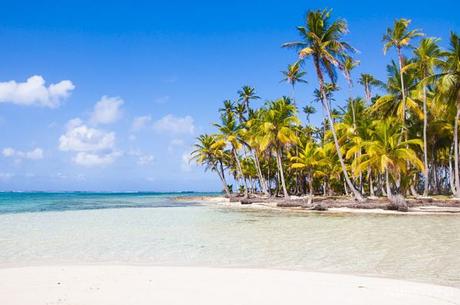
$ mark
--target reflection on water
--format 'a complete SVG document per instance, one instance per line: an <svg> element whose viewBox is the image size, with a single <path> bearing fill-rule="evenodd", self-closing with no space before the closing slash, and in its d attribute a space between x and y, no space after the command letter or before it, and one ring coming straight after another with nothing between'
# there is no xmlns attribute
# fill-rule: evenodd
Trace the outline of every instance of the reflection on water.
<svg viewBox="0 0 460 305"><path fill-rule="evenodd" d="M142 264L280 268L370 275L423 281L460 287L460 215L373 215L281 213L267 210L236 210L222 207L189 206L180 208L132 209L113 209L61 212L8 214L0 215L0 265L79 263L119 263Z"/></svg>

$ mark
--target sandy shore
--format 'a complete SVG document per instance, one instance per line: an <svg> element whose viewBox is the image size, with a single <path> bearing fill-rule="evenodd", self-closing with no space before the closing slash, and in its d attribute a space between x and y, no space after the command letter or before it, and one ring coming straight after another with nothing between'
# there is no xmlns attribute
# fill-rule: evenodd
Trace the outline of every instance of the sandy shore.
<svg viewBox="0 0 460 305"><path fill-rule="evenodd" d="M214 205L223 206L231 208L256 209L268 209L282 211L292 211L308 213L355 213L378 214L398 214L402 215L406 214L415 215L440 214L453 214L460 215L460 208L457 203L453 206L447 206L450 204L439 204L439 202L435 202L434 204L418 205L410 207L408 213L401 213L401 212L377 207L373 208L365 208L349 207L345 206L341 207L330 207L325 211L318 211L307 208L298 207L294 205L292 206L281 206L279 205L282 200L262 200L259 202L256 200L250 204L243 204L238 201L230 201L229 199L222 196L200 196L196 197L181 197L176 200L190 201L206 205Z"/></svg>
<svg viewBox="0 0 460 305"><path fill-rule="evenodd" d="M97 266L44 266L40 267L9 268L0 270L0 304L17 305L43 305L47 304L94 305L193 304L208 305L283 304L346 305L377 305L381 304L404 305L423 305L460 304L460 289L448 287L386 279L306 272L271 270L243 269L222 269L189 267Z"/></svg>

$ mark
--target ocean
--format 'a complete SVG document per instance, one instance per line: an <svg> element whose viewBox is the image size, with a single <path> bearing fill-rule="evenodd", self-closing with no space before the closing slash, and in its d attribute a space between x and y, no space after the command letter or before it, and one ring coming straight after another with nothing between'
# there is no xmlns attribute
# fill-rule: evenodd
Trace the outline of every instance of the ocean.
<svg viewBox="0 0 460 305"><path fill-rule="evenodd" d="M232 208L216 203L202 204L185 199L176 201L176 197L210 195L205 193L0 193L0 267L40 265L85 264L114 264L268 268L354 274L419 281L460 287L460 215L418 215L334 214L285 212L245 208Z"/></svg>

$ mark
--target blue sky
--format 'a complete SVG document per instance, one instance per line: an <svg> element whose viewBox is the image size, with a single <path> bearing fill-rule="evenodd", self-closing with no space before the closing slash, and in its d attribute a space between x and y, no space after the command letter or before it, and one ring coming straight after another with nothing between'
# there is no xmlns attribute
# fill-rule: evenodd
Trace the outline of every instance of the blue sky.
<svg viewBox="0 0 460 305"><path fill-rule="evenodd" d="M381 39L384 31L398 17L412 18L414 27L422 29L429 36L442 37L442 45L446 46L449 30L460 32L459 3L455 1L444 1L441 9L437 10L432 1L162 1L71 1L2 1L0 13L0 151L0 190L79 190L118 191L141 190L163 191L186 190L212 191L221 189L217 178L188 163L186 159L194 139L199 133L212 131L211 123L217 121L217 110L224 99L234 98L238 89L245 84L255 86L258 93L264 100L290 94L290 87L280 82L282 70L296 58L293 52L280 48L281 43L297 39L295 26L301 25L307 9L333 8L335 16L345 17L351 30L348 39L360 52L357 58L362 62L355 73L370 72L384 80L385 66L394 56L393 52L383 56ZM311 69L307 66L309 84L295 89L299 106L309 103L316 82ZM344 89L336 98L338 105L347 97ZM317 123L320 117L320 111L312 120ZM360 95L362 89L356 86L355 93Z"/></svg>

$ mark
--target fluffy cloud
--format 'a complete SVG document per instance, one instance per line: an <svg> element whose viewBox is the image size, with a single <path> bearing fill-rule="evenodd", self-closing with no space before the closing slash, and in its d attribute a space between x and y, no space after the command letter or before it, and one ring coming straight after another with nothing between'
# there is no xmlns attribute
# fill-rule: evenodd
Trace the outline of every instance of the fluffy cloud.
<svg viewBox="0 0 460 305"><path fill-rule="evenodd" d="M121 153L117 152L112 152L107 154L103 154L83 152L80 152L76 154L76 155L73 159L73 160L76 164L88 167L98 166L102 166L110 164L114 162L117 157L121 155Z"/></svg>
<svg viewBox="0 0 460 305"><path fill-rule="evenodd" d="M66 151L75 152L76 154L73 159L76 164L89 167L107 165L113 163L117 157L122 154L116 151L115 150L115 133L89 127L78 118L70 120L67 124L67 131L59 139L59 150Z"/></svg>
<svg viewBox="0 0 460 305"><path fill-rule="evenodd" d="M124 102L121 98L117 97L113 97L103 96L95 105L90 119L91 123L96 124L109 124L114 122L118 120L122 115L121 107Z"/></svg>
<svg viewBox="0 0 460 305"><path fill-rule="evenodd" d="M0 82L0 103L11 103L21 105L33 105L52 108L58 107L63 100L69 96L71 92L75 87L70 80L64 80L46 87L44 77L37 75L29 77L25 82L8 81L6 82Z"/></svg>
<svg viewBox="0 0 460 305"><path fill-rule="evenodd" d="M155 122L153 126L155 131L159 133L182 134L188 134L192 135L195 131L194 121L192 117L190 116L181 117L177 117L171 114L169 114Z"/></svg>
<svg viewBox="0 0 460 305"><path fill-rule="evenodd" d="M16 150L10 147L9 147L2 149L2 153L4 157L11 158L16 158L19 160L23 159L36 160L43 159L44 155L43 150L40 148L36 148L30 151L22 151Z"/></svg>
<svg viewBox="0 0 460 305"><path fill-rule="evenodd" d="M112 132L106 132L102 130L94 128L91 128L82 123L80 119L73 119L67 123L67 132L59 138L59 146L60 150L65 151L88 152L105 151L113 149L115 142L115 134Z"/></svg>
<svg viewBox="0 0 460 305"><path fill-rule="evenodd" d="M151 116L141 116L134 118L131 129L133 130L131 131L137 131L144 128L145 127L151 122Z"/></svg>

